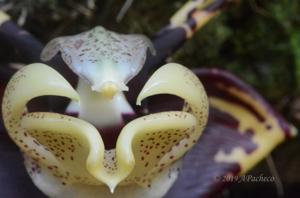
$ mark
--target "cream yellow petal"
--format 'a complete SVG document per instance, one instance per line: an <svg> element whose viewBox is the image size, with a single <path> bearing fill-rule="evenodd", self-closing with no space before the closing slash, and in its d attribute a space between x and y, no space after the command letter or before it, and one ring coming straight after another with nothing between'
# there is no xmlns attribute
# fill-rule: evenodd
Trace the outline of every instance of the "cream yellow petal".
<svg viewBox="0 0 300 198"><path fill-rule="evenodd" d="M4 97L2 102L4 118L8 119L12 117L20 117L24 111L26 106L26 103L33 98L40 96L47 95L51 95L62 96L67 97L74 100L79 100L79 96L76 92L66 80L53 69L43 64L36 63L27 66L17 72L9 82L6 88Z"/></svg>
<svg viewBox="0 0 300 198"><path fill-rule="evenodd" d="M62 178L58 176L63 182L68 183L101 184L101 181L105 181L105 178L94 178L93 173L100 171L105 171L103 167L104 145L97 129L90 124L82 120L68 116L54 113L29 113L24 115L21 121L21 127L26 130L29 135L34 139L38 146L35 153L26 152L26 154L33 158L36 158L45 156L45 152L51 152L46 154L49 155L59 163L58 170L51 168L49 170L53 170L53 174L63 175ZM47 157L45 160L41 160L41 165L49 167L52 162ZM47 150L43 152L44 149Z"/></svg>
<svg viewBox="0 0 300 198"><path fill-rule="evenodd" d="M139 184L130 184L122 186L118 186L113 194L109 190L106 186L100 186L81 184L74 184L66 186L62 186L59 180L52 175L47 169L42 167L38 168L39 173L33 172L32 173L32 169L36 170L37 166L35 162L25 157L25 162L27 170L30 174L31 178L36 186L45 194L50 197L67 198L142 198L160 198L164 196L172 185L176 179L178 175L178 170L180 167L180 161L172 165L171 171L167 170L163 172L156 178L155 185L148 189L138 185Z"/></svg>
<svg viewBox="0 0 300 198"><path fill-rule="evenodd" d="M155 172L155 176L159 173L168 168L169 165L173 163L184 154L187 150L186 148L182 150L177 150L180 146L180 141L186 138L189 134L194 133L197 125L197 121L193 115L189 113L177 111L158 113L139 118L131 122L124 127L118 139L117 146L117 156L127 156L123 160L135 162L130 165L135 167L134 168L126 182L135 182L147 187L151 187L153 177L152 173ZM168 157L167 162L160 163L161 159ZM174 155L171 154L173 149Z"/></svg>
<svg viewBox="0 0 300 198"><path fill-rule="evenodd" d="M201 83L195 75L188 69L178 64L167 64L156 71L143 88L137 100L138 105L144 98L158 94L171 94L180 97L186 101L189 112L179 111L172 111L153 114L136 119L126 125L121 132L117 142L116 150L116 154L119 160L134 168L125 182L135 182L146 187L151 188L152 182L156 175L163 171L180 158L195 144L201 134L203 129L206 124L208 116L208 103L206 94Z"/></svg>
<svg viewBox="0 0 300 198"><path fill-rule="evenodd" d="M101 138L97 130L90 124L82 120L60 114L36 112L34 113L27 113L26 106L27 102L36 97L46 95L54 95L68 97L68 98L78 100L78 95L66 80L54 70L47 66L42 64L31 64L18 71L11 79L6 88L2 106L4 122L10 136L26 155L33 159L38 164L49 169L55 177L59 178L63 185L74 182L100 184L99 178L94 178L92 174L102 168L104 152L104 146Z"/></svg>

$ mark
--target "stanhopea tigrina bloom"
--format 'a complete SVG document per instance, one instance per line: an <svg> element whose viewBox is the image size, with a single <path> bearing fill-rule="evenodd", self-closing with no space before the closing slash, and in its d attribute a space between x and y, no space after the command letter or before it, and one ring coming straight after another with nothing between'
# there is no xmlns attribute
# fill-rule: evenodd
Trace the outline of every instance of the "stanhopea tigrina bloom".
<svg viewBox="0 0 300 198"><path fill-rule="evenodd" d="M101 137L101 130L96 129L113 123L113 115L109 121L102 123L98 114L112 114L108 111L102 111L98 103L108 104L117 97L119 93L130 78L128 69L135 75L144 59L148 45L142 40L138 42L144 42L142 51L131 51L127 48L132 53L141 53L134 60L141 59L136 66L133 60L124 59L118 54L123 53L126 49L120 51L110 59L110 55L104 55L101 59L90 60L87 54L82 55L84 64L90 61L94 64L81 65L75 61L80 55L61 44L52 43L50 49L56 49L50 53L44 50L44 55L54 53L57 49L61 50L65 60L79 77L79 83L77 91L59 74L47 65L38 63L29 65L18 71L12 78L6 88L2 106L4 122L10 136L20 148L24 154L26 167L34 183L47 195L53 197L147 197L151 198L163 196L176 180L180 165L180 159L198 140L206 124L208 116L208 100L204 89L198 78L188 69L178 64L172 63L163 66L156 71L147 82L137 98L137 104L140 105L143 99L159 94L169 94L177 96L184 100L185 104L182 111L170 111L151 114L134 119L123 127L118 137L115 149L105 150L105 143ZM66 97L76 102L79 113L78 118L51 112L28 112L25 105L33 98L46 95L61 96ZM108 62L113 69L111 78L107 78L99 73L99 79L92 75L99 70L105 73ZM94 105L91 113L93 118L90 122L88 114L90 108L86 108L92 100ZM96 38L85 33L87 40ZM111 83L109 88L105 87L107 82ZM84 84L85 89L80 88L80 83ZM115 106L121 100L109 105ZM116 93L106 94L116 89ZM113 60L119 60L118 64L113 62ZM100 100L95 102L92 97ZM103 37L96 36L99 40ZM69 45L75 45L70 41ZM83 105L84 111L80 110ZM133 70L130 65L134 65ZM114 76L124 76L119 78ZM102 81L102 77L107 79ZM99 97L94 95L99 93Z"/></svg>

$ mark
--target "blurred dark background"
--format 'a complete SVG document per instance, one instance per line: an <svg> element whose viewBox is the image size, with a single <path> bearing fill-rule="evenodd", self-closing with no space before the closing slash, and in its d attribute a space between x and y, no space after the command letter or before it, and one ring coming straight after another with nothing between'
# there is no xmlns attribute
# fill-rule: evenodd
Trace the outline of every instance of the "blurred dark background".
<svg viewBox="0 0 300 198"><path fill-rule="evenodd" d="M296 0L241 0L236 2L219 16L211 21L191 38L171 59L189 67L216 67L228 70L256 88L270 103L292 123L298 128L300 121L300 2ZM108 0L0 0L0 9L9 13L16 22L30 32L44 43L57 36L77 33L98 25L123 33L142 33L151 37L169 22L169 18L187 1L183 0L163 0L133 1L127 12L120 12L123 5L132 1ZM266 161L261 162L250 174L255 175L275 175L279 183L242 183L233 185L228 189L222 192L218 197L292 197L300 193L300 150L299 137L276 148ZM0 63L15 62L22 62L16 57L11 55L5 46L0 47Z"/></svg>

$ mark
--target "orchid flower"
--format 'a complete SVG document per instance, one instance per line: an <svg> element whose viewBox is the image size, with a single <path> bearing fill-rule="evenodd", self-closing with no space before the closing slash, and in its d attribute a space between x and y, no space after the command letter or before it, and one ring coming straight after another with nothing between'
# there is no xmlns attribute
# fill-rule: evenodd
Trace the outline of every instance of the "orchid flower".
<svg viewBox="0 0 300 198"><path fill-rule="evenodd" d="M145 37L138 35L122 35L107 31L100 26L90 31L75 36L63 37L55 39L46 46L42 54L44 60L49 59L60 51L65 62L80 77L76 91L58 72L46 65L38 63L29 65L18 71L9 82L5 91L2 106L4 123L9 135L22 151L24 155L26 169L36 186L47 195L51 197L147 197L151 198L164 196L177 178L181 165L181 158L198 140L207 122L208 114L208 100L204 89L200 81L193 72L181 65L173 63L167 64L158 69L146 83L137 98L138 106L146 98L159 94L170 94L182 98L185 103L182 111L170 111L150 114L135 119L125 125L120 132L114 148L106 149L106 143L101 136L101 128L122 123L122 114L133 113L132 108L126 100L122 92L129 90L125 84L139 72L145 60L147 48L151 48L151 44ZM25 105L34 97L49 95L66 97L72 100L66 112L78 114L78 118L67 115L49 112L29 112Z"/></svg>
<svg viewBox="0 0 300 198"><path fill-rule="evenodd" d="M183 160L183 166L174 185L164 197L169 198L179 198L186 197L193 198L213 196L225 187L224 182L215 179L228 175L239 175L244 174L252 168L275 148L279 144L298 134L295 128L291 125L273 109L271 105L250 86L237 77L223 70L202 68L192 70L202 82L209 97L210 105L210 110L208 123L201 137L191 151L189 151ZM0 156L4 163L0 163L1 177L0 197L21 197L25 195L31 197L44 197L31 183L23 169L21 162L22 160L18 150L8 138L1 122L0 127ZM72 187L63 185L54 178L45 176L45 171L38 166L27 165L27 169L36 185L46 193L54 197L68 196L73 197L79 196L85 193L84 197L96 195L123 197L130 197L134 195L138 197L138 193L143 194L139 197L153 196L161 196L163 192L156 191L156 195L152 194L154 190L144 191L135 185L119 185L114 194L110 193L103 184L96 187L83 185L87 188L81 188L79 184ZM169 97L167 101L165 95L147 98L147 112L151 113L161 111L166 107L177 109L182 108L182 102ZM116 102L118 108L114 108L110 112L112 123L122 123L121 114L133 113L130 108L119 110L127 103L124 97L120 103ZM101 134L105 147L114 148L113 141L107 141L116 133L105 130L105 126L109 125L109 122L99 123L93 123ZM77 115L83 117L82 109L83 99L87 95L80 93L80 107L77 102L72 101L67 110L67 114ZM0 78L0 91L1 99L4 89L8 74ZM169 167L171 171L168 179L171 184L177 175L175 168ZM62 40L54 43L59 51L64 50L64 44ZM139 81L131 81L130 94L136 95L135 83ZM159 189L167 191L168 183L155 182L156 186L162 185ZM114 100L120 92L117 92L114 97L102 97L102 105L109 102L103 98ZM132 106L135 111L140 110L136 106ZM30 86L26 91L30 90L35 86ZM114 124L113 129L120 128ZM129 103L134 104L132 98ZM81 92L77 87L77 93ZM98 93L93 91L89 93ZM159 50L159 54L163 53Z"/></svg>

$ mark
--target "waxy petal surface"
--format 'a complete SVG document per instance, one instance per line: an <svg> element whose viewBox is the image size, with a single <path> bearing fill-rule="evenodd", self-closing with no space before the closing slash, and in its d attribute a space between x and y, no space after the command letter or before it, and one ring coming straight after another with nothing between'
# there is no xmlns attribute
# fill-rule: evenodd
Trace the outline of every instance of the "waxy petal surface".
<svg viewBox="0 0 300 198"><path fill-rule="evenodd" d="M179 111L172 111L152 114L136 119L125 126L121 133L117 143L117 150L120 143L123 142L123 146L127 142L131 142L135 159L135 168L127 180L133 179L138 183L145 186L151 186L151 181L155 176L180 158L196 143L202 132L206 124L208 116L208 103L206 94L201 83L191 71L184 67L178 64L170 63L158 69L147 82L137 99L138 104L147 97L159 94L169 94L177 96L185 100L187 112ZM173 75L169 75L171 71Z"/></svg>
<svg viewBox="0 0 300 198"><path fill-rule="evenodd" d="M54 70L47 66L42 64L32 64L18 71L13 77L8 84L4 96L2 106L4 123L10 136L26 155L33 159L37 167L43 167L48 169L52 172L54 176L61 179L63 185L76 182L91 183L99 183L90 173L95 171L100 168L99 164L101 164L104 153L104 146L101 138L98 132L93 126L86 122L72 117L54 113L48 113L38 112L28 113L26 109L26 103L36 97L46 95L54 95L68 97L68 98L78 100L78 96L74 89Z"/></svg>
<svg viewBox="0 0 300 198"><path fill-rule="evenodd" d="M75 90L54 70L42 64L31 64L18 71L8 83L3 100L3 112L4 122L10 136L26 155L26 164L29 174L35 175L40 171L48 171L64 185L71 185L77 183L91 185L100 185L104 183L113 191L118 184L125 185L129 183L136 183L145 187L151 188L152 183L162 172L166 172L179 159L196 143L206 124L208 116L208 103L206 94L201 83L191 71L179 64L167 64L156 71L146 84L138 98L138 104L145 98L153 95L166 93L176 95L186 101L185 111L172 111L153 114L136 119L127 124L120 133L115 149L105 150L102 139L96 128L87 122L77 118L60 114L47 112L27 112L26 105L33 98L45 95L56 95L78 100L78 96ZM179 79L168 76L171 70ZM45 78L43 74L48 74Z"/></svg>

